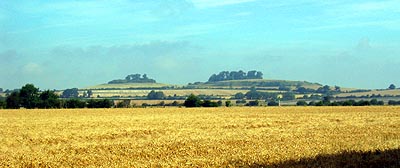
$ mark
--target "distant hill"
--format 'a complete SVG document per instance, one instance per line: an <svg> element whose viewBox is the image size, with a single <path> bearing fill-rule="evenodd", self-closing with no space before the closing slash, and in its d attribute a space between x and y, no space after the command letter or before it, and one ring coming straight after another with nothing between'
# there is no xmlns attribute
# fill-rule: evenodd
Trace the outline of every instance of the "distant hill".
<svg viewBox="0 0 400 168"><path fill-rule="evenodd" d="M113 89L119 90L128 89L155 89L166 88L170 88L177 87L174 85L165 84L159 83L118 83L114 84L103 84L87 87L83 89L99 89L97 90L108 89L106 90Z"/></svg>
<svg viewBox="0 0 400 168"><path fill-rule="evenodd" d="M222 88L220 87L227 88L247 88L251 87L264 88L274 88L278 89L280 87L292 87L294 88L299 86L302 87L316 89L322 86L321 84L308 82L306 81L296 81L280 80L276 80L254 79L246 79L244 80L229 80L213 82L207 82L203 83L201 82L197 82L193 84L189 84L189 87L202 88Z"/></svg>

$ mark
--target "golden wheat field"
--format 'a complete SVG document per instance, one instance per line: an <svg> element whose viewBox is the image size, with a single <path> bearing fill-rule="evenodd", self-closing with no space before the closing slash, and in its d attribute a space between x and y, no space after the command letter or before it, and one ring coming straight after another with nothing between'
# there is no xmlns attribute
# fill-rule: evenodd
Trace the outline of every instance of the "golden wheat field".
<svg viewBox="0 0 400 168"><path fill-rule="evenodd" d="M252 108L248 107L226 108L182 108L110 109L32 110L0 110L0 167L155 167L336 167L346 165L356 167L381 166L396 167L400 166L400 107L388 107L267 107Z"/></svg>

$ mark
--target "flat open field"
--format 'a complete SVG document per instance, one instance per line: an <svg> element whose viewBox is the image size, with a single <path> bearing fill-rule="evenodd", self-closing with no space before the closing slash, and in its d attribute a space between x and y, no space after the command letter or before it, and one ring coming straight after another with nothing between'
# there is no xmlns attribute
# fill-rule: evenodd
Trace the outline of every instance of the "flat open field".
<svg viewBox="0 0 400 168"><path fill-rule="evenodd" d="M98 167L208 167L242 167L345 167L345 165L355 167L400 167L400 107L296 107L252 108L198 108L194 109L178 108L116 109L37 110L0 110L0 167L10 166L15 167L79 167L83 166Z"/></svg>

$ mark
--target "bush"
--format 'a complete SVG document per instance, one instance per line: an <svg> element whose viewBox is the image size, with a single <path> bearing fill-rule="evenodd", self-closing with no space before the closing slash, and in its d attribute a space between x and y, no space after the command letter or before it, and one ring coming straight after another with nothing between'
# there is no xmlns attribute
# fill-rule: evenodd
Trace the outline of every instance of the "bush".
<svg viewBox="0 0 400 168"><path fill-rule="evenodd" d="M303 100L301 100L297 102L296 105L299 106L307 106L307 102Z"/></svg>
<svg viewBox="0 0 400 168"><path fill-rule="evenodd" d="M115 104L110 100L106 99L100 100L90 99L87 103L87 107L90 108L110 108Z"/></svg>
<svg viewBox="0 0 400 168"><path fill-rule="evenodd" d="M218 107L218 103L217 102L213 102L209 100L205 100L202 104L201 102L201 106L204 107Z"/></svg>
<svg viewBox="0 0 400 168"><path fill-rule="evenodd" d="M400 105L400 101L389 100L388 104L391 105Z"/></svg>
<svg viewBox="0 0 400 168"><path fill-rule="evenodd" d="M246 102L247 101L243 99L242 100L238 100L237 99L236 104L245 104Z"/></svg>
<svg viewBox="0 0 400 168"><path fill-rule="evenodd" d="M249 106L259 106L259 101L257 100L253 101L248 101L250 102L245 105Z"/></svg>
<svg viewBox="0 0 400 168"><path fill-rule="evenodd" d="M270 103L269 101L267 105L270 106L279 106L279 103L275 101L270 101Z"/></svg>
<svg viewBox="0 0 400 168"><path fill-rule="evenodd" d="M230 102L229 100L225 102L225 106L228 107L232 106L231 100Z"/></svg>
<svg viewBox="0 0 400 168"><path fill-rule="evenodd" d="M86 106L86 102L84 101L82 101L78 99L70 99L66 101L64 105L65 108L85 108Z"/></svg>

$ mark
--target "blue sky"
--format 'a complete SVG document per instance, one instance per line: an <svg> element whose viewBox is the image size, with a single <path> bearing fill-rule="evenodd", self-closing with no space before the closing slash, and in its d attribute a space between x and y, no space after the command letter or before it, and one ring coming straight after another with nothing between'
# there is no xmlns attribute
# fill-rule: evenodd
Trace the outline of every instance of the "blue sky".
<svg viewBox="0 0 400 168"><path fill-rule="evenodd" d="M160 1L136 0L81 0L77 1L23 0L2 0L0 6L0 88L18 88L27 83L32 83L43 89L61 89L96 85L134 73L144 73L162 83L184 84L196 81L206 81L211 74L224 70L259 70L264 72L264 78L271 79L304 80L325 84L361 88L385 88L392 83L400 86L400 56L400 0L363 1L325 0L291 0L283 1L261 0L167 0Z"/></svg>

